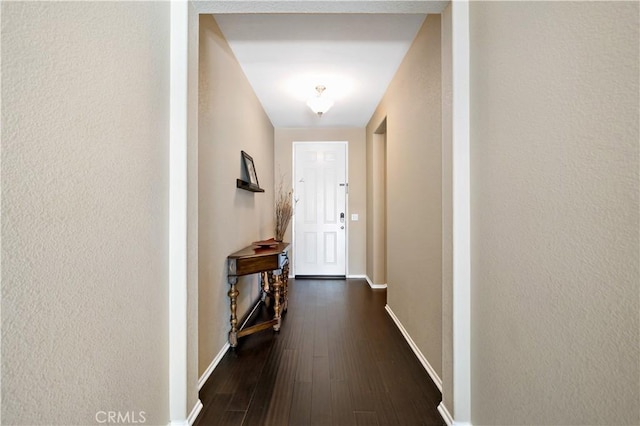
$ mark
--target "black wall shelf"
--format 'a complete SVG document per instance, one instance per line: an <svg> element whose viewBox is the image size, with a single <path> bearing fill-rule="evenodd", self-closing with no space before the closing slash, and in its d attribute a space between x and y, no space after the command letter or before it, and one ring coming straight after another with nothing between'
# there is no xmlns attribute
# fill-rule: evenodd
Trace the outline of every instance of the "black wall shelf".
<svg viewBox="0 0 640 426"><path fill-rule="evenodd" d="M236 183L237 188L243 189L252 192L265 192L265 190L261 188L254 184L245 181L237 178Z"/></svg>

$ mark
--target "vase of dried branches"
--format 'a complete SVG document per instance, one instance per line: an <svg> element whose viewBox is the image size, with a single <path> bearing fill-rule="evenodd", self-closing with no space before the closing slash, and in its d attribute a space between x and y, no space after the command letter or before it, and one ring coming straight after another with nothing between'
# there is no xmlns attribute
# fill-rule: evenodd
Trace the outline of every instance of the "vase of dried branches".
<svg viewBox="0 0 640 426"><path fill-rule="evenodd" d="M275 241L283 241L284 235L289 224L294 211L293 192L292 190L286 190L284 187L283 178L281 177L277 190L275 201Z"/></svg>

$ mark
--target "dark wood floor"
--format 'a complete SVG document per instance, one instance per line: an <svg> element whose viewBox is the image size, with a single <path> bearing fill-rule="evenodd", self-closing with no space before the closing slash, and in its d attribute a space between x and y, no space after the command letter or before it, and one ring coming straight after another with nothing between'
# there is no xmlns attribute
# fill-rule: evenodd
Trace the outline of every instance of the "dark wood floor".
<svg viewBox="0 0 640 426"><path fill-rule="evenodd" d="M216 425L444 425L437 408L442 396L384 309L386 298L386 290L371 290L364 280L290 280L289 307L279 334L268 330L241 339L237 349L227 353L199 393L204 406L195 426ZM267 315L265 308L260 315Z"/></svg>

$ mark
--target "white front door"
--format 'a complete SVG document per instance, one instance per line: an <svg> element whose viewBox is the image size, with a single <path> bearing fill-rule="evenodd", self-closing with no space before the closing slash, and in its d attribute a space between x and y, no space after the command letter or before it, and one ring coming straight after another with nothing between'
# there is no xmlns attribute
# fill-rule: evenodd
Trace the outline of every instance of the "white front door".
<svg viewBox="0 0 640 426"><path fill-rule="evenodd" d="M346 142L306 142L304 143L294 143L294 191L297 202L295 209L294 224L294 254L293 261L296 275L332 276L346 276L346 232L347 220L346 201L348 185L346 179Z"/></svg>

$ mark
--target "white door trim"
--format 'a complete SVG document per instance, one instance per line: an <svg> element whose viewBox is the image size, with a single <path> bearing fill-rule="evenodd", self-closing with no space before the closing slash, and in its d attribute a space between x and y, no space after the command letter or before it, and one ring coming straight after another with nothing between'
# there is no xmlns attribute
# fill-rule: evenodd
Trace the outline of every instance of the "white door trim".
<svg viewBox="0 0 640 426"><path fill-rule="evenodd" d="M349 182L349 145L348 141L323 141L293 141L292 144L291 182L292 188L295 188L295 154L296 146L302 144L314 143L335 144L344 144L345 148L345 175L347 183ZM345 276L349 276L349 234L350 230L349 221L349 192L348 185L345 197ZM294 253L292 264L290 270L290 275L295 277L295 244L296 238L295 219L292 223L292 233L291 252Z"/></svg>
<svg viewBox="0 0 640 426"><path fill-rule="evenodd" d="M470 296L471 252L470 229L470 76L469 0L457 0L451 2L452 20L451 24L452 38L452 188L453 214L453 410L456 424L471 424L471 353Z"/></svg>
<svg viewBox="0 0 640 426"><path fill-rule="evenodd" d="M184 0L173 0L170 6L170 126L169 159L169 340L169 414L171 423L179 423L187 420L187 412L187 292L187 210L188 206L187 193L187 162L188 66L188 2Z"/></svg>

